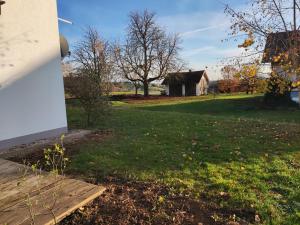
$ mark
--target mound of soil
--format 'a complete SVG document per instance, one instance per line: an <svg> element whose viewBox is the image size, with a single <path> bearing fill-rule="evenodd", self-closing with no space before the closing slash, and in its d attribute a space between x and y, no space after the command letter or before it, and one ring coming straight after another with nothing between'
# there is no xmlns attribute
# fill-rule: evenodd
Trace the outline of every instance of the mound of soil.
<svg viewBox="0 0 300 225"><path fill-rule="evenodd" d="M222 211L216 207L210 206L202 202L195 201L183 196L172 194L168 188L158 184L153 183L133 182L126 181L122 182L113 180L106 184L107 189L104 194L92 202L61 221L59 225L74 225L81 224L86 225L91 224L124 225L135 224L146 225L155 224L159 225L166 224L184 224L188 225L193 224L199 225L222 224L230 224L235 225L248 223L242 221L238 222L232 221L231 216L227 213Z"/></svg>
<svg viewBox="0 0 300 225"><path fill-rule="evenodd" d="M133 95L124 94L122 95L114 95L110 97L112 101L119 101L136 100L151 100L162 99L171 98L167 96L154 95L150 95L146 97L142 95L137 95L131 94Z"/></svg>

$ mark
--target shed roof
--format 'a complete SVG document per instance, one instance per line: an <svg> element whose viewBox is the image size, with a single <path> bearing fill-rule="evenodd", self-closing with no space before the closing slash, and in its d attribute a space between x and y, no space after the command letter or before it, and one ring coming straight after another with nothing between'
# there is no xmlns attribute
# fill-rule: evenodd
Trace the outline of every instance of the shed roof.
<svg viewBox="0 0 300 225"><path fill-rule="evenodd" d="M170 81L174 82L175 81L179 83L188 83L190 82L199 83L203 75L204 76L208 82L209 80L205 70L200 70L202 71L193 71L185 72L169 73L162 83L164 85L166 85L170 83Z"/></svg>
<svg viewBox="0 0 300 225"><path fill-rule="evenodd" d="M291 49L291 41L293 44L295 40L296 41L298 42L299 53L300 51L300 31L295 31L297 32L291 31L287 31L289 32L282 32L272 33L268 35L265 47L263 56L262 63L270 63L274 62L274 57L278 56L281 54L285 53Z"/></svg>

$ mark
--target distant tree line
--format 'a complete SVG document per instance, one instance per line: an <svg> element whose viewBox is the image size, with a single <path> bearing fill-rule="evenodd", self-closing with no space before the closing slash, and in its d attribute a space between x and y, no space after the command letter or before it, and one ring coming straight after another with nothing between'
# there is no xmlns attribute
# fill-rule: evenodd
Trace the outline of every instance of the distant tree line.
<svg viewBox="0 0 300 225"><path fill-rule="evenodd" d="M221 69L222 79L218 80L217 84L218 92L223 93L227 93L244 92L247 94L261 93L265 93L267 89L267 80L264 78L259 76L258 71L256 64L252 64L248 65L243 65L239 67L230 65L226 65Z"/></svg>

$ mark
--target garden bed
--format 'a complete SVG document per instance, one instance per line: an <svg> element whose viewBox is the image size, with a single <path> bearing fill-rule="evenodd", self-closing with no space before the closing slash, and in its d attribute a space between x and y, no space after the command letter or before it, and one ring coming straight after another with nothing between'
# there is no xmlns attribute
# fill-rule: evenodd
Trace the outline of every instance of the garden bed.
<svg viewBox="0 0 300 225"><path fill-rule="evenodd" d="M104 224L111 225L147 224L193 224L202 225L219 224L227 224L236 225L249 224L243 220L235 221L233 214L242 212L233 212L223 211L216 206L211 206L203 202L197 202L185 196L180 196L172 193L169 188L156 183L123 181L116 179L107 177L105 185L106 191L103 195L96 199L88 205L78 210L60 223L61 225L94 224ZM249 218L254 218L253 214L249 214Z"/></svg>
<svg viewBox="0 0 300 225"><path fill-rule="evenodd" d="M237 219L246 215L246 219L253 222L254 212L232 211L227 211L218 207L217 205L213 205L201 200L197 201L184 194L177 194L171 189L165 185L154 182L139 182L111 176L100 177L90 176L85 176L72 170L68 170L67 175L73 178L80 179L94 184L103 185L106 189L103 195L97 198L93 201L70 215L60 222L61 225L74 224L127 224L196 224L250 224L245 220ZM67 157L71 158L80 151L80 147L86 143L100 143L104 140L112 136L111 131L97 131L87 135L80 139L76 139L71 143L65 144ZM15 155L8 159L16 162L23 163L25 159L27 163L34 163L39 162L42 168L48 170L44 162L43 146L39 146L35 151L31 151L26 155L19 156ZM44 149L51 146L45 145ZM234 215L237 215L236 219Z"/></svg>

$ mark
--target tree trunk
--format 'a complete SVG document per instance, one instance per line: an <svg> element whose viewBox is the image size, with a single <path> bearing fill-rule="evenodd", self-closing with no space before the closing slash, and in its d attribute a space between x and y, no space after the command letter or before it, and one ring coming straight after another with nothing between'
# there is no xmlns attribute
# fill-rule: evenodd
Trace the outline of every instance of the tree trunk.
<svg viewBox="0 0 300 225"><path fill-rule="evenodd" d="M137 97L138 93L138 87L139 86L135 85L135 94Z"/></svg>
<svg viewBox="0 0 300 225"><path fill-rule="evenodd" d="M147 97L149 96L149 86L148 81L146 81L143 83L144 87L144 96Z"/></svg>
<svg viewBox="0 0 300 225"><path fill-rule="evenodd" d="M247 84L246 93L248 95L250 91L250 86L251 85Z"/></svg>
<svg viewBox="0 0 300 225"><path fill-rule="evenodd" d="M91 124L91 113L89 110L87 113L87 126L90 126Z"/></svg>

